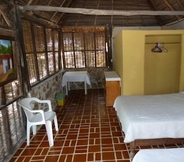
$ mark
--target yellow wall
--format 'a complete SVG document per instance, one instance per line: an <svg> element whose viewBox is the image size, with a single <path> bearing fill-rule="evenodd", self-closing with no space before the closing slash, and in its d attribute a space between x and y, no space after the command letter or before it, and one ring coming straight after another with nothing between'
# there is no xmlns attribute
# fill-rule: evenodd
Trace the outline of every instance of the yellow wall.
<svg viewBox="0 0 184 162"><path fill-rule="evenodd" d="M142 34L135 31L126 31L128 32L123 32L123 75L122 79L123 83L122 90L123 93L121 94L131 95L132 93L132 88L135 95L136 94L143 94L144 92L144 38ZM135 38L136 36L136 40Z"/></svg>
<svg viewBox="0 0 184 162"><path fill-rule="evenodd" d="M114 63L114 69L116 69L117 74L120 76L124 75L123 74L123 69L122 71L123 67L123 63L122 65L123 59L123 54L122 56L123 50L123 45L122 41L123 37L121 32L115 39L114 41L115 47L116 47L118 48L114 48L114 53L115 51L116 55L114 55L114 60L113 65Z"/></svg>
<svg viewBox="0 0 184 162"><path fill-rule="evenodd" d="M179 90L180 65L181 47L181 35L177 35L171 34L172 35L168 35L146 36L145 53L145 81L144 79L145 85L145 93L143 94L158 94L171 93L178 92ZM164 47L166 51L162 53L155 53L151 52L151 49L155 46L155 42L159 41L161 45L162 46Z"/></svg>
<svg viewBox="0 0 184 162"><path fill-rule="evenodd" d="M180 91L184 90L184 52L182 44L184 41L184 30L151 30L145 31L147 30L142 31L138 30L124 30L115 37L114 46L114 65L115 71L119 74L122 79L121 94L124 95L142 95L148 93L157 93L159 90L162 93L166 93L171 91L175 92L177 86ZM151 47L157 42L166 42L165 47L166 45L169 51L169 58L165 55L153 58L158 54L150 53ZM162 64L156 65L159 70L150 74L149 68L153 68L154 64L160 62L161 60ZM164 75L167 79L161 81L156 83L153 79L156 75L159 81ZM156 91L152 85L156 84ZM170 43L173 42L178 42L178 40L182 43ZM178 57L174 58L173 55L178 55ZM173 61L176 66L172 67ZM172 74L171 75L167 75L166 71L167 72ZM150 58L149 54L153 54ZM162 66L166 66L165 70ZM175 72L171 71L175 68ZM173 87L170 85L177 85L178 85ZM165 87L162 89L162 85ZM176 78L179 74L178 79ZM167 89L172 88L168 91Z"/></svg>
<svg viewBox="0 0 184 162"><path fill-rule="evenodd" d="M181 57L180 61L181 59L180 66L180 72L179 87L179 91L184 91L184 44L183 46L184 42L184 36L183 32L184 32L183 30L181 37Z"/></svg>

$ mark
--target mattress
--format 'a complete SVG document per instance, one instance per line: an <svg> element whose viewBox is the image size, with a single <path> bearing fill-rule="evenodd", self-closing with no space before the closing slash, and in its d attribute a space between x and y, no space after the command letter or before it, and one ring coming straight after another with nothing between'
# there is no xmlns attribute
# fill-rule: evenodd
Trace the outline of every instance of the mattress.
<svg viewBox="0 0 184 162"><path fill-rule="evenodd" d="M174 93L172 94L153 95L135 96L118 96L115 101L113 106L117 112L118 117L122 126L122 130L125 135L124 142L127 143L131 142L137 139L144 139L167 138L184 138L184 93Z"/></svg>
<svg viewBox="0 0 184 162"><path fill-rule="evenodd" d="M184 148L170 148L166 149L151 149L139 150L137 153L134 157L132 161L133 162L183 162L184 160Z"/></svg>

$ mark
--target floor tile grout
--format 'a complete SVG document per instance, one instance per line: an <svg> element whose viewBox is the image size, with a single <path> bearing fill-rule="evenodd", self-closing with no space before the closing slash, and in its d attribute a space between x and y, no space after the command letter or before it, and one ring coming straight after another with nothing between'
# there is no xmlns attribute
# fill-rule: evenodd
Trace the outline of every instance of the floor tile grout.
<svg viewBox="0 0 184 162"><path fill-rule="evenodd" d="M45 127L41 127L36 136L31 136L30 146L26 146L26 140L22 145L17 151L9 162L22 162L22 158L26 162L34 162L39 161L40 158L44 160L44 162L130 162L129 153L129 145L124 143L123 140L124 135L121 130L121 124L120 124L115 111L113 107L105 107L105 94L104 89L97 89L95 90L88 90L88 94L86 96L83 90L76 90L70 91L68 96L66 97L66 101L64 107L57 107L56 112L57 113L59 130L57 133L54 129L54 146L50 148L47 139ZM151 148L155 148L155 146L148 146ZM145 147L140 147L136 150L144 148Z"/></svg>

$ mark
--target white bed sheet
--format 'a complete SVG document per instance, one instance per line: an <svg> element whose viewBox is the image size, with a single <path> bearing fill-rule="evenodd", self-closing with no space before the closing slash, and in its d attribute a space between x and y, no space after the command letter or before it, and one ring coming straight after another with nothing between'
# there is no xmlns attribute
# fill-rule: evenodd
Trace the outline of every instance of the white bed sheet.
<svg viewBox="0 0 184 162"><path fill-rule="evenodd" d="M184 162L184 148L169 148L167 149L151 149L139 150L135 156L134 157L132 161L133 162Z"/></svg>
<svg viewBox="0 0 184 162"><path fill-rule="evenodd" d="M127 143L131 142L137 139L142 139L165 138L184 138L184 93L174 93L172 94L155 95L135 96L118 96L115 101L113 106L117 112L118 117L122 126L122 130L125 135L124 142Z"/></svg>

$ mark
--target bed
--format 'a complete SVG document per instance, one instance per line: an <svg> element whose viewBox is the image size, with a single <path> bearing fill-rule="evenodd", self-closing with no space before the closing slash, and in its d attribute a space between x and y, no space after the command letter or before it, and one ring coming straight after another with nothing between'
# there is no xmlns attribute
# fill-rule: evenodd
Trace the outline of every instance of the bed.
<svg viewBox="0 0 184 162"><path fill-rule="evenodd" d="M119 96L116 98L113 106L115 109L120 122L125 136L123 141L126 143L130 143L130 147L132 154L136 146L147 145L169 144L180 143L184 142L184 93L174 93L172 94L151 95L137 96Z"/></svg>
<svg viewBox="0 0 184 162"><path fill-rule="evenodd" d="M135 156L134 157L132 161L133 162L149 162L147 161L152 162L183 162L184 160L184 148L169 148L167 149L145 149L139 150Z"/></svg>

